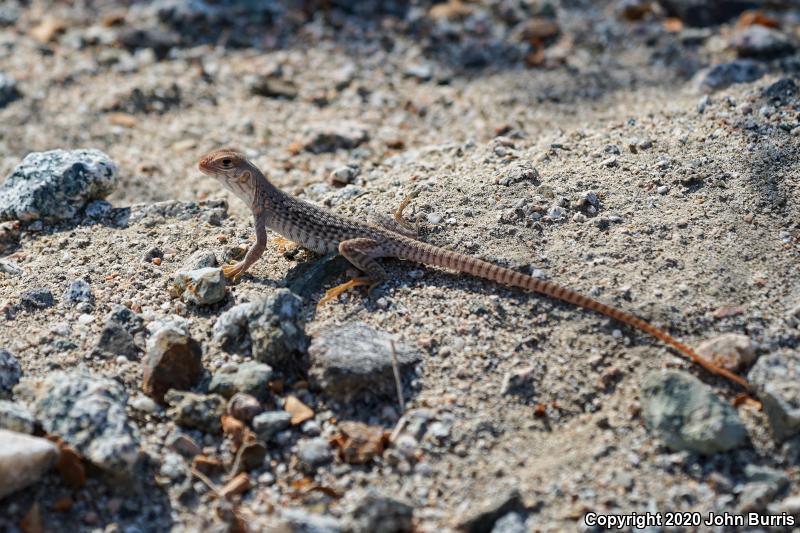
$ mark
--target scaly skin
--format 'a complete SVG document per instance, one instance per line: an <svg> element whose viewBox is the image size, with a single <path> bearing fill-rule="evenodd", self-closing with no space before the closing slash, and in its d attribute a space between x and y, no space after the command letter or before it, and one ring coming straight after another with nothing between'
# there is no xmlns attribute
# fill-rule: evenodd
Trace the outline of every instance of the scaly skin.
<svg viewBox="0 0 800 533"><path fill-rule="evenodd" d="M556 283L536 278L468 256L442 249L415 239L407 224L398 214L395 218L399 226L385 223L385 227L349 219L312 204L293 197L276 188L253 163L236 150L226 148L211 152L202 158L199 165L201 171L218 179L222 184L250 206L255 220L256 244L249 249L244 259L238 263L224 268L224 274L229 278L238 278L262 256L267 243L266 227L307 248L320 253L338 252L365 274L328 291L320 303L324 303L354 286L367 285L372 288L386 278L386 273L377 259L391 257L441 267L510 286L526 289L596 312L643 331L671 346L687 358L714 374L724 377L748 389L749 385L745 379L711 362L664 331L629 313L577 293ZM399 214L408 202L404 202L398 212Z"/></svg>

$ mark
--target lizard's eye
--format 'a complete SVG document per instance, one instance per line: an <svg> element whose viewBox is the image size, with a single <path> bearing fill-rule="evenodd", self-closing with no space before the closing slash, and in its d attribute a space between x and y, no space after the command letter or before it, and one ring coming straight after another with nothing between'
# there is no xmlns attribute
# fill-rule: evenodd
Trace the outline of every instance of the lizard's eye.
<svg viewBox="0 0 800 533"><path fill-rule="evenodd" d="M222 164L224 167L228 167L231 166L232 162L232 160L228 158L226 158L222 160Z"/></svg>

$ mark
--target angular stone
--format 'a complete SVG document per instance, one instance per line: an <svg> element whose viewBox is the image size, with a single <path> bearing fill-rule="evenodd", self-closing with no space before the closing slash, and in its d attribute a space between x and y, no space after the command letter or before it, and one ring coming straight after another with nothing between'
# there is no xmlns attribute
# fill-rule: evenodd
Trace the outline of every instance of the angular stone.
<svg viewBox="0 0 800 533"><path fill-rule="evenodd" d="M781 31L756 24L748 26L735 34L731 40L731 44L736 50L740 57L757 57L766 58L778 56L793 52L794 47L789 39Z"/></svg>
<svg viewBox="0 0 800 533"><path fill-rule="evenodd" d="M7 74L0 72L0 108L4 107L8 104L19 98L21 94L17 87L16 80Z"/></svg>
<svg viewBox="0 0 800 533"><path fill-rule="evenodd" d="M701 343L697 348L697 352L721 367L734 371L736 371L753 363L756 360L755 345L748 336L735 333L726 333Z"/></svg>
<svg viewBox="0 0 800 533"><path fill-rule="evenodd" d="M199 305L211 305L222 301L226 295L226 281L221 269L208 267L190 271L179 272L174 275L173 284L171 291L173 295L181 298L184 302Z"/></svg>
<svg viewBox="0 0 800 533"><path fill-rule="evenodd" d="M391 396L396 394L396 385L394 377L392 358L392 335L374 329L363 323L357 322L323 331L313 338L309 350L311 365L309 376L313 383L330 395L346 399L365 392L376 395ZM420 353L409 345L394 341L394 346L400 372L420 360Z"/></svg>
<svg viewBox="0 0 800 533"><path fill-rule="evenodd" d="M157 330L149 339L147 345L147 355L144 363L143 390L150 397L160 402L164 400L164 395L171 389L186 390L195 385L203 373L202 358L202 352L200 344L188 335L186 331L178 327L168 325Z"/></svg>
<svg viewBox="0 0 800 533"><path fill-rule="evenodd" d="M657 436L669 448L678 451L686 450L706 454L710 454L731 450L744 444L747 439L747 434L736 410L726 402L717 397L709 387L690 374L673 370L649 373L642 382L641 395L645 422L649 430Z"/></svg>
<svg viewBox="0 0 800 533"><path fill-rule="evenodd" d="M0 499L39 480L44 473L52 467L59 455L58 448L48 440L6 430L0 428Z"/></svg>
<svg viewBox="0 0 800 533"><path fill-rule="evenodd" d="M4 429L20 433L31 434L34 432L36 420L28 409L17 403L5 400L0 400L0 429Z"/></svg>
<svg viewBox="0 0 800 533"><path fill-rule="evenodd" d="M70 372L52 372L43 381L24 382L20 386L36 398L32 405L33 412L46 432L60 437L86 459L113 476L131 475L139 457L139 433L129 421L126 414L127 395L122 385L114 380L94 376L81 370Z"/></svg>
<svg viewBox="0 0 800 533"><path fill-rule="evenodd" d="M267 399L269 395L268 383L272 376L271 366L253 361L249 361L236 365L226 365L219 369L214 375L209 386L210 392L219 394L226 398L230 398L237 392L249 394L261 400Z"/></svg>
<svg viewBox="0 0 800 533"><path fill-rule="evenodd" d="M312 471L319 467L329 463L334 459L328 442L325 438L317 437L319 438L306 439L299 441L297 447L297 454L300 461L300 466L306 471Z"/></svg>
<svg viewBox="0 0 800 533"><path fill-rule="evenodd" d="M54 221L71 219L92 200L102 199L112 192L117 182L117 166L106 154L98 150L87 150L55 150L28 154L0 186L0 220L12 220L16 219L26 221L39 219Z"/></svg>
<svg viewBox="0 0 800 533"><path fill-rule="evenodd" d="M77 279L72 281L65 291L62 297L63 301L68 304L73 306L83 302L93 304L94 302L94 296L91 287L88 282L82 279Z"/></svg>
<svg viewBox="0 0 800 533"><path fill-rule="evenodd" d="M170 390L165 396L165 400L170 406L166 414L180 425L185 427L198 429L205 432L216 434L220 433L222 429L220 418L225 414L226 406L225 399L215 394L205 395L174 390Z"/></svg>
<svg viewBox="0 0 800 533"><path fill-rule="evenodd" d="M701 89L708 91L716 91L726 88L731 85L739 83L747 83L760 79L766 72L763 66L757 62L745 59L741 59L726 63L716 65L707 70L700 80Z"/></svg>
<svg viewBox="0 0 800 533"><path fill-rule="evenodd" d="M119 356L123 356L133 360L137 359L139 355L139 349L134 340L134 338L123 326L116 322L108 321L104 326L92 351L93 356L105 358L114 358Z"/></svg>
<svg viewBox="0 0 800 533"><path fill-rule="evenodd" d="M286 429L290 426L291 414L285 411L269 411L260 414L254 417L252 423L253 428L259 438L265 441L269 441L278 433Z"/></svg>
<svg viewBox="0 0 800 533"><path fill-rule="evenodd" d="M5 398L11 398L13 387L18 383L22 374L21 366L17 358L10 352L0 348L0 399Z"/></svg>
<svg viewBox="0 0 800 533"><path fill-rule="evenodd" d="M56 304L55 303L54 297L49 289L37 287L24 291L20 297L20 302L23 307L29 310L43 309L51 307Z"/></svg>
<svg viewBox="0 0 800 533"><path fill-rule="evenodd" d="M355 148L369 139L368 129L365 125L352 121L332 121L310 124L305 127L302 144L306 150L313 153L334 152L339 149L348 149Z"/></svg>
<svg viewBox="0 0 800 533"><path fill-rule="evenodd" d="M220 315L213 328L213 338L227 350L240 351L249 347L254 358L275 368L280 368L297 366L298 354L306 351L308 341L304 329L304 320L302 314L302 300L287 289L280 289L271 297L253 302L237 305Z"/></svg>
<svg viewBox="0 0 800 533"><path fill-rule="evenodd" d="M400 533L413 531L413 507L403 502L381 494L376 491L368 491L357 503L346 519L348 530L354 533Z"/></svg>
<svg viewBox="0 0 800 533"><path fill-rule="evenodd" d="M484 500L479 502L473 502L465 516L458 517L457 529L469 533L478 533L491 531L498 520L509 513L516 511L524 511L525 507L518 489L510 489L512 490L490 491Z"/></svg>
<svg viewBox="0 0 800 533"><path fill-rule="evenodd" d="M800 432L800 352L792 350L782 350L760 358L748 375L748 379L755 389L757 396L761 401L774 434L778 440L784 440Z"/></svg>

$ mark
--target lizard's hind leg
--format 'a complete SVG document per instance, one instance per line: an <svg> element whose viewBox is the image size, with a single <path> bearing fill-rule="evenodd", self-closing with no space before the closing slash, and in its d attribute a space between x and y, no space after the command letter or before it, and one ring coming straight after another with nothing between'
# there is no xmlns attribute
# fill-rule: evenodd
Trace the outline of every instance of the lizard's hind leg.
<svg viewBox="0 0 800 533"><path fill-rule="evenodd" d="M370 292L386 278L386 272L380 264L377 259L384 256L385 252L379 243L369 238L358 238L342 241L339 245L339 252L343 256L366 275L354 278L347 282L328 290L319 302L318 307L337 297L352 288L364 285L369 286L368 292Z"/></svg>

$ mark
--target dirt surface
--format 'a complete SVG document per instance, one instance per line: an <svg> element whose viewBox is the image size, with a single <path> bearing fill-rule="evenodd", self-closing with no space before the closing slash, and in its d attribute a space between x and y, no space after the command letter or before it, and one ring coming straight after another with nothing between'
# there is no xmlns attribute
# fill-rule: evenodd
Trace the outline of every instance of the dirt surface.
<svg viewBox="0 0 800 533"><path fill-rule="evenodd" d="M390 214L407 194L417 194L406 214L419 223L425 241L546 277L648 319L693 346L727 331L746 334L761 354L798 351L800 290L800 97L778 102L764 95L765 88L798 72L800 56L791 52L756 59L765 76L705 95L698 87L707 67L733 60L737 17L702 29L677 24L662 8L635 22L618 15L622 2L555 2L555 19L529 11L526 16L553 19L560 33L537 44L513 36L521 21L503 19L501 2L458 4L469 12L462 17L423 5L355 9L288 8L251 23L212 20L187 28L155 16L159 4L73 6L35 2L19 8L17 21L0 28L0 71L16 79L20 97L0 109L0 175L7 176L30 151L97 147L118 163L119 184L107 201L133 214L127 224L63 223L23 225L18 243L0 255L22 269L20 274L0 273L0 346L15 354L29 380L80 367L120 381L131 398L141 394L142 361L90 355L113 303L130 307L149 324L174 313L187 319L208 371L250 358L226 351L211 336L215 320L229 307L276 292L296 264L317 260L311 253L286 254L277 244L215 306L190 306L170 295L171 276L196 250L210 250L222 259L253 240L249 209L196 168L204 152L227 144L241 148L282 188L348 215ZM298 469L295 443L305 435L299 426L288 443L269 446L266 463L250 473L253 488L233 500L254 531L276 526L287 507L343 519L369 488L410 504L418 531L451 530L487 499L517 488L522 497L525 531L603 531L584 524L584 514L687 511L740 513L747 465L781 470L790 481L764 501L763 512L780 513L798 493L799 437L777 442L756 402L735 402L750 439L744 447L710 456L669 450L646 428L641 415L640 385L646 373L667 367L692 372L730 404L741 390L691 365L654 340L600 316L529 294L434 269L388 260L389 279L369 298L357 291L317 310L321 289L303 302L309 337L359 320L419 348L423 358L406 393L405 412L425 409L450 429L440 440L422 440L413 462L395 463L384 455L363 466L336 460L309 473ZM116 484L90 469L86 486L70 490L56 472L2 500L4 526L13 531L36 501L47 531L202 531L228 528L213 492L196 479L178 496L160 468L174 421L162 412L147 414L128 408L150 466L130 482ZM313 409L325 437L338 420L360 420L392 431L401 416L394 398L339 401L306 385L302 373L275 368L287 385L276 397L296 394ZM25 290L47 288L58 298L77 277L90 282L96 302L88 314L62 304L30 311L17 306ZM368 138L356 146L318 154L303 148L320 125L365 129ZM162 58L148 45L127 51L120 36L133 27L179 36ZM773 4L764 9L796 45L800 11ZM211 456L229 453L226 438L195 430L191 434ZM259 76L289 84L283 97L252 94ZM338 188L327 181L331 171L349 164L360 168L352 184ZM32 29L48 19L64 27L49 39ZM68 495L74 503L64 512L54 511L54 501ZM302 492L300 479L332 490ZM483 62L464 59L471 48L486 52ZM511 378L524 384L509 393Z"/></svg>

